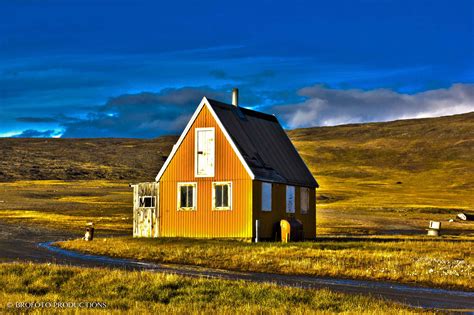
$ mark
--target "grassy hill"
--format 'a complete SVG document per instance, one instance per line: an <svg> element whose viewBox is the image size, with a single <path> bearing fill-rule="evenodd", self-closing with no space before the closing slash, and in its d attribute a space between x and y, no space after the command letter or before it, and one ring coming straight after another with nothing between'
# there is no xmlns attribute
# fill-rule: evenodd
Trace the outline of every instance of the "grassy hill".
<svg viewBox="0 0 474 315"><path fill-rule="evenodd" d="M474 113L427 119L402 120L394 122L359 124L330 127L311 128L294 130L289 132L290 137L317 178L321 186L318 192L319 208L319 231L330 233L334 230L340 231L347 230L366 233L383 228L394 232L406 232L416 228L427 227L427 220L434 219L446 221L460 211L474 210ZM443 223L446 228L459 229L474 229L472 225L455 223Z"/></svg>
<svg viewBox="0 0 474 315"><path fill-rule="evenodd" d="M321 185L318 191L318 233L369 233L382 230L405 233L425 227L430 219L446 221L460 211L474 211L474 113L460 115L436 118L301 129L288 131L290 137ZM60 180L106 180L149 181L153 180L178 137L168 136L151 140L123 139L0 139L0 181L33 180L55 179ZM444 223L445 228L460 231L474 231L472 223Z"/></svg>
<svg viewBox="0 0 474 315"><path fill-rule="evenodd" d="M109 138L111 139L20 139L4 138L0 139L0 181L53 179L61 180L97 179L120 180L138 180L142 181L153 180L177 139L175 136L168 136L150 140Z"/></svg>

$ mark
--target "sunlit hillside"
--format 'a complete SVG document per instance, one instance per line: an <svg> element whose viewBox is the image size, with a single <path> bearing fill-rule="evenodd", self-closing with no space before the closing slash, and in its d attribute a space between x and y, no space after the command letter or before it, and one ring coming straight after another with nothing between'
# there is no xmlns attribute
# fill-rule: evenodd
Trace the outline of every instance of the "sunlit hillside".
<svg viewBox="0 0 474 315"><path fill-rule="evenodd" d="M62 180L98 179L119 180L143 180L150 181L154 179L164 161L164 157L170 152L173 145L178 137L172 136L167 136L151 140L135 139L120 139L116 138L102 139L46 139L0 138L0 181L57 179Z"/></svg>
<svg viewBox="0 0 474 315"><path fill-rule="evenodd" d="M393 231L408 232L415 228L426 227L429 219L447 220L455 216L458 211L474 210L474 113L429 119L407 120L390 122L301 129L290 131L289 135L319 181L321 188L318 192L319 208L319 233L330 232L335 229L341 232L347 229L352 232L357 230L362 233L370 232L381 228ZM464 228L473 229L472 224L446 223L445 228Z"/></svg>
<svg viewBox="0 0 474 315"><path fill-rule="evenodd" d="M442 220L444 228L456 233L474 231L473 223L446 222L460 211L474 211L474 113L439 118L300 129L289 131L290 137L321 185L318 191L318 234L346 233L365 234L383 231L387 233L421 233L431 219ZM62 180L98 179L116 181L152 181L178 137L170 136L151 140L129 139L0 139L0 181L57 179Z"/></svg>

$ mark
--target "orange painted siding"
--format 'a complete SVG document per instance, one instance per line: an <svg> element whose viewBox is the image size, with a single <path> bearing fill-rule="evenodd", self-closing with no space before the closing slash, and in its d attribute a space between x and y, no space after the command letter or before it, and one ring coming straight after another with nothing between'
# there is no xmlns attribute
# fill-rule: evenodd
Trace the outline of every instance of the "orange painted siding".
<svg viewBox="0 0 474 315"><path fill-rule="evenodd" d="M160 180L160 197L159 201L160 225L160 236L171 237L229 237L248 238L252 237L252 181L250 177L208 109L204 106L177 151ZM215 170L214 177L196 178L194 172L195 128L208 128L215 127ZM212 210L212 184L216 181L232 181L232 210ZM185 211L177 210L177 182L197 182L197 209L193 211Z"/></svg>
<svg viewBox="0 0 474 315"><path fill-rule="evenodd" d="M272 208L271 212L262 211L262 181L254 181L253 186L253 220L260 220L259 231L259 237L263 239L274 239L274 224L283 219L287 219L291 215L303 223L304 235L306 239L314 239L316 236L316 196L314 187L309 189L309 208L307 214L301 214L301 208L300 204L301 200L301 196L300 187L295 186L295 214L290 214L286 213L286 184L272 184Z"/></svg>

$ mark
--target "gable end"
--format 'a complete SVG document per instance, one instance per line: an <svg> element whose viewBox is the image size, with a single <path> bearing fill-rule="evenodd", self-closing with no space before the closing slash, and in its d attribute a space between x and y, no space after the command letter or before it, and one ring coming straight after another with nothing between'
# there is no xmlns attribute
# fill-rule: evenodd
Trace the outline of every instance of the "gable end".
<svg viewBox="0 0 474 315"><path fill-rule="evenodd" d="M161 178L187 135L191 128L194 122L197 118L204 106L208 109L214 119L230 145L249 175L252 180L255 179L255 176L239 150L220 120L205 96L193 114L177 142L173 147L171 152L154 180L158 182Z"/></svg>

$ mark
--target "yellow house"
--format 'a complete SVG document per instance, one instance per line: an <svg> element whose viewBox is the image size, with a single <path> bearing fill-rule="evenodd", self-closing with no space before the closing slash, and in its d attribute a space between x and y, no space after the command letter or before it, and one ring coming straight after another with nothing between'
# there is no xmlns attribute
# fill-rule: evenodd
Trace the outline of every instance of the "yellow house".
<svg viewBox="0 0 474 315"><path fill-rule="evenodd" d="M195 237L252 238L275 239L276 227L282 219L298 220L303 224L304 237L308 239L316 238L316 206L315 189L319 186L275 116L237 106L238 93L234 88L233 105L223 103L204 97L195 111L157 176L155 182L134 185L134 236L155 237Z"/></svg>

